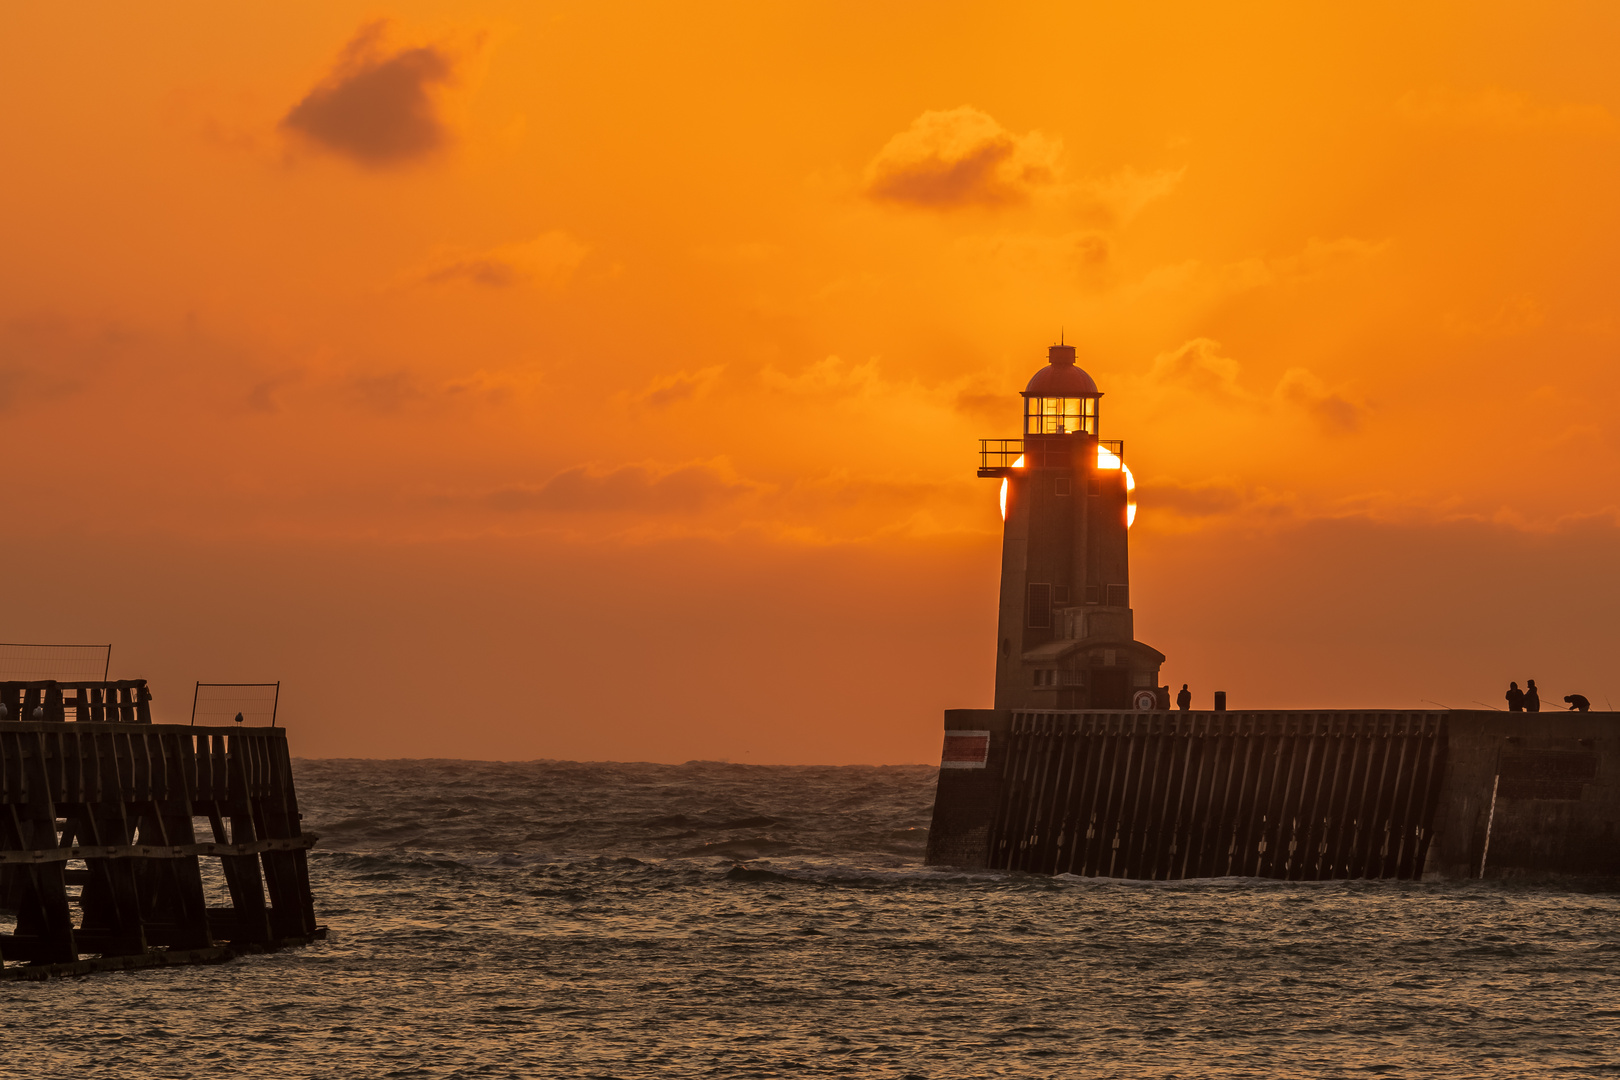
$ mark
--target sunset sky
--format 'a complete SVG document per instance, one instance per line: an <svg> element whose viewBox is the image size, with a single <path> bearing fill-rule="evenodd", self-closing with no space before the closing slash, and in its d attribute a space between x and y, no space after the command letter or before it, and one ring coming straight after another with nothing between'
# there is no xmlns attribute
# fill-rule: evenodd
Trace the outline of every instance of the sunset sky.
<svg viewBox="0 0 1620 1080"><path fill-rule="evenodd" d="M114 676L151 678L160 719L186 719L193 680L284 679L283 714L299 755L881 763L937 760L941 709L990 704L1000 535L995 483L975 478L977 438L1017 436L1021 388L1062 333L1102 389L1102 436L1121 439L1140 486L1131 565L1138 637L1166 653L1165 681L1229 693L1234 708L1499 704L1509 678L1620 703L1620 9L1611 4L1365 4L1339 14L1297 4L320 4L11 5L0 33L6 148L0 182L0 464L8 500L0 638L114 642Z"/></svg>

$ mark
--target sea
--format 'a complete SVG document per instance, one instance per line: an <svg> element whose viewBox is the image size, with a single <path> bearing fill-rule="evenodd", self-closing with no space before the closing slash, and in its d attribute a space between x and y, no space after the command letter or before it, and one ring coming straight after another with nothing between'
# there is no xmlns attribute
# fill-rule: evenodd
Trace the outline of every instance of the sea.
<svg viewBox="0 0 1620 1080"><path fill-rule="evenodd" d="M855 1077L1564 1077L1620 1075L1620 891L1599 884L1354 882L1288 883L1236 878L1164 883L962 872L922 865L937 770L930 767L775 767L737 764L300 760L294 766L306 828L321 834L309 865L326 942L218 965L0 985L0 1078L70 1078Z"/></svg>

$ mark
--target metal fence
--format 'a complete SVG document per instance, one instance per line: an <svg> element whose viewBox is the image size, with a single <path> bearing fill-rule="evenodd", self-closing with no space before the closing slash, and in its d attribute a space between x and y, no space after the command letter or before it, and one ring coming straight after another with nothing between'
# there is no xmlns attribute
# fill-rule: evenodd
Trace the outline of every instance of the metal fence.
<svg viewBox="0 0 1620 1080"><path fill-rule="evenodd" d="M235 723L275 726L279 696L279 681L267 683L196 683L191 725L220 726Z"/></svg>
<svg viewBox="0 0 1620 1080"><path fill-rule="evenodd" d="M109 674L111 645L68 644L0 643L0 681L32 681L55 680L65 682L106 682Z"/></svg>

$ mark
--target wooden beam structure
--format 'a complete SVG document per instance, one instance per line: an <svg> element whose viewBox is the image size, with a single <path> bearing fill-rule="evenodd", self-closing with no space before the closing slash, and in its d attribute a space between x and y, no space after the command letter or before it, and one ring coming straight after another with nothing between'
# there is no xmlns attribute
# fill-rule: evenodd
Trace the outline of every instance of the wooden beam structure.
<svg viewBox="0 0 1620 1080"><path fill-rule="evenodd" d="M0 698L10 719L0 723L0 914L14 913L12 933L0 933L0 979L226 959L238 953L307 943L325 935L315 920L306 854L317 838L301 829L285 728L152 725L144 682L113 684L0 683ZM226 903L209 906L202 859L217 859Z"/></svg>

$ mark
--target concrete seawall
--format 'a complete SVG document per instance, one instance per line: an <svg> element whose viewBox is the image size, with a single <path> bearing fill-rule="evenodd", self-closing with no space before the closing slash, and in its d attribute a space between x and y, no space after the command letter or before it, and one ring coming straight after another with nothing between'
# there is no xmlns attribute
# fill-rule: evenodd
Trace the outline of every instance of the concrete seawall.
<svg viewBox="0 0 1620 1080"><path fill-rule="evenodd" d="M1301 880L1340 878L1499 878L1564 874L1620 877L1620 713L1371 710L1191 712L952 710L945 714L945 744L927 857L931 865L1155 880L1235 875Z"/></svg>

